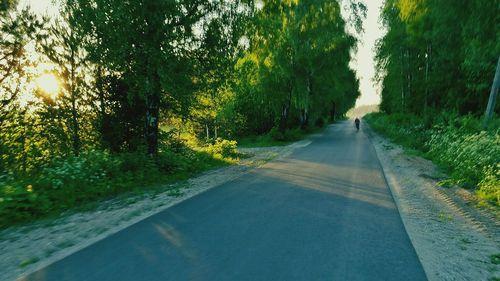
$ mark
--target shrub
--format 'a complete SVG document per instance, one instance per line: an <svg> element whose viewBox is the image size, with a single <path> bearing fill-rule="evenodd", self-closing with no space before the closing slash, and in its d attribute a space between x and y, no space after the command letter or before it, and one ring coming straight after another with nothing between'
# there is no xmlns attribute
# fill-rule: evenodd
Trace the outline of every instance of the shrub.
<svg viewBox="0 0 500 281"><path fill-rule="evenodd" d="M500 158L500 138L497 118L491 121L487 131L482 128L480 120L470 115L461 117L453 113L442 112L433 117L429 116L419 117L414 115L400 114L386 115L382 113L372 114L366 118L375 130L387 136L396 142L408 147L415 148L425 152L427 156L448 170L452 177L451 181L467 187L475 188L478 196L482 201L493 203L498 206L500 189L499 179L500 169L498 162Z"/></svg>
<svg viewBox="0 0 500 281"><path fill-rule="evenodd" d="M440 128L431 132L431 138L426 145L429 147L429 156L452 171L452 176L461 182L477 185L484 177L484 168L496 165L500 157L500 135L491 135L483 131L479 133L467 134L458 129L444 129Z"/></svg>
<svg viewBox="0 0 500 281"><path fill-rule="evenodd" d="M160 150L165 151L171 151L175 153L184 153L188 148L185 141L179 137L179 131L175 129L173 129L168 132L161 131L160 134L159 140Z"/></svg>
<svg viewBox="0 0 500 281"><path fill-rule="evenodd" d="M223 157L221 158L233 158L237 157L238 154L236 150L237 146L237 142L233 140L233 141L217 138L214 144L210 144L208 147L208 152L212 154L213 155L219 155Z"/></svg>
<svg viewBox="0 0 500 281"><path fill-rule="evenodd" d="M183 155L169 150L165 150L158 153L158 154L155 160L158 168L160 172L170 174L175 172L179 172L184 170L188 170L189 166L189 159Z"/></svg>
<svg viewBox="0 0 500 281"><path fill-rule="evenodd" d="M0 227L6 226L14 222L22 221L36 217L46 213L49 208L49 204L46 198L34 189L32 185L25 185L21 183L11 182L0 182L2 189L0 192Z"/></svg>
<svg viewBox="0 0 500 281"><path fill-rule="evenodd" d="M316 119L315 124L316 127L320 128L324 127L327 122L326 123L325 118L320 117Z"/></svg>
<svg viewBox="0 0 500 281"><path fill-rule="evenodd" d="M269 132L268 134L273 140L280 141L285 141L286 138L284 133L281 132L277 127L273 127Z"/></svg>
<svg viewBox="0 0 500 281"><path fill-rule="evenodd" d="M120 160L113 157L107 152L103 151L86 151L88 152L83 152L78 156L73 156L63 159L60 158L53 161L53 162L42 169L42 178L47 185L44 187L56 189L61 188L64 186L76 186L97 182L105 178L109 178L118 173L119 168L121 164Z"/></svg>
<svg viewBox="0 0 500 281"><path fill-rule="evenodd" d="M495 166L491 166L484 169L484 175L483 179L479 182L478 187L479 188L477 193L480 200L483 202L494 204L500 208L500 163Z"/></svg>

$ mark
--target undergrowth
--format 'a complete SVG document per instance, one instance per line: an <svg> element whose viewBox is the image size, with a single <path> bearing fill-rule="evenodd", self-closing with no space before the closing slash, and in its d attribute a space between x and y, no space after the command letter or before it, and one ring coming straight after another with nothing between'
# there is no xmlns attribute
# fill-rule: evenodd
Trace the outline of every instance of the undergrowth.
<svg viewBox="0 0 500 281"><path fill-rule="evenodd" d="M85 151L76 156L70 156L63 158L54 158L50 162L42 164L37 170L29 173L22 173L8 172L0 175L0 228L58 214L70 209L82 208L86 205L127 192L143 192L168 183L188 178L205 170L229 164L237 161L236 142L219 139L209 146L192 148L188 146L181 139L166 139L161 142L157 156L152 157L140 152L113 153L101 150L91 150Z"/></svg>
<svg viewBox="0 0 500 281"><path fill-rule="evenodd" d="M418 150L426 157L434 161L452 177L446 183L451 184L456 184L475 191L480 204L491 204L500 208L500 122L498 118L491 120L487 128L483 127L480 120L471 116L460 116L444 113L422 117L409 114L393 114L375 113L364 117L377 132L389 137L393 141L402 145L407 148Z"/></svg>

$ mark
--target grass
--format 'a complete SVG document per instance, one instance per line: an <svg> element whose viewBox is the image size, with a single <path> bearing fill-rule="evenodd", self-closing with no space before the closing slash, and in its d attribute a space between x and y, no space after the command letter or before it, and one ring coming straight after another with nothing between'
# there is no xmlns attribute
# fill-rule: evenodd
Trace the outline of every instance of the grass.
<svg viewBox="0 0 500 281"><path fill-rule="evenodd" d="M31 258L24 259L24 260L20 262L19 267L23 268L24 267L29 266L27 265L33 264L39 261L40 259L37 257L29 257Z"/></svg>
<svg viewBox="0 0 500 281"><path fill-rule="evenodd" d="M56 247L59 247L57 248L62 249L70 247L76 244L75 243L75 242L71 240L66 240L61 242L57 244L56 243Z"/></svg>
<svg viewBox="0 0 500 281"><path fill-rule="evenodd" d="M275 140L270 136L266 134L267 135L258 135L242 137L243 138L238 139L238 147L244 148L255 147L263 147L280 146L284 146L289 144L293 141L281 141Z"/></svg>
<svg viewBox="0 0 500 281"><path fill-rule="evenodd" d="M255 135L245 136L238 139L238 147L244 148L255 147L264 147L281 146L285 146L297 141L307 138L308 136L312 134L321 132L326 129L327 125L322 127L311 127L304 130L300 129L292 129L288 130L283 134L281 134L275 130L263 135Z"/></svg>
<svg viewBox="0 0 500 281"><path fill-rule="evenodd" d="M96 209L104 201L123 195L129 197L146 193L163 192L169 184L181 182L204 171L228 165L234 162L235 147L226 147L231 142L210 146L210 149L190 148L181 144L176 147L176 152L165 147L156 159L152 159L141 153L134 153L114 154L96 151L83 153L77 157L70 157L66 159L60 159L43 167L40 171L27 175L23 175L0 178L0 228L43 220L50 222L63 213L83 212ZM172 194L178 195L179 191L171 190ZM232 155L220 155L227 153Z"/></svg>
<svg viewBox="0 0 500 281"><path fill-rule="evenodd" d="M492 264L499 265L500 265L500 253L496 253L498 254L494 254L490 256L490 260Z"/></svg>
<svg viewBox="0 0 500 281"><path fill-rule="evenodd" d="M450 178L440 182L440 186L447 187L458 186L475 191L478 206L493 206L496 210L500 208L500 152L500 119L496 118L490 124L488 128L483 128L481 120L470 116L460 116L449 113L443 112L435 115L421 116L409 114L395 114L389 115L382 113L369 114L365 118L374 130L403 146L407 154L420 156L431 160L435 163L445 172L450 175Z"/></svg>
<svg viewBox="0 0 500 281"><path fill-rule="evenodd" d="M158 194L166 191L171 196L178 196L182 194L180 185L188 179L205 171L237 163L240 157L247 157L236 152L236 141L218 139L213 143L203 147L181 139L168 139L163 141L158 156L152 159L141 153L128 153L114 154L104 151L89 151L62 159L56 159L33 174L0 178L0 229L15 225L21 225L35 221L52 224L62 213L69 214L98 209L102 202L119 197L130 202L146 194ZM252 136L241 139L240 147L257 147L283 145L302 139L321 130L319 127L306 130L294 129L282 134L275 132L260 136Z"/></svg>

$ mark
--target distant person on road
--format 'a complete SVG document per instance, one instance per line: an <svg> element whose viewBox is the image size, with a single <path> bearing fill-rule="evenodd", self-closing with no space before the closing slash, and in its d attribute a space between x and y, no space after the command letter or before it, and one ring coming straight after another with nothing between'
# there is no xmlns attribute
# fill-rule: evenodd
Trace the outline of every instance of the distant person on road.
<svg viewBox="0 0 500 281"><path fill-rule="evenodd" d="M358 118L356 118L354 122L355 122L355 124L357 131L359 131L360 123L360 119Z"/></svg>

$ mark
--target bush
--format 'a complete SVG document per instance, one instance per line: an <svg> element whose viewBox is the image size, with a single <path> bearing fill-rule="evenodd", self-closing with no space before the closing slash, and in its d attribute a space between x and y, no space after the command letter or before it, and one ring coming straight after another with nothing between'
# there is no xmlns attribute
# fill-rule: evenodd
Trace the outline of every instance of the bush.
<svg viewBox="0 0 500 281"><path fill-rule="evenodd" d="M0 227L4 227L14 222L22 221L43 215L48 211L50 205L47 199L34 189L32 185L25 185L21 183L0 181L2 188L0 192Z"/></svg>
<svg viewBox="0 0 500 281"><path fill-rule="evenodd" d="M486 203L490 203L500 207L500 164L497 164L496 167L492 166L488 167L484 170L484 177L479 183L478 188L478 196L482 202Z"/></svg>
<svg viewBox="0 0 500 281"><path fill-rule="evenodd" d="M142 152L111 153L107 151L94 150L81 152L79 156L58 157L39 168L37 173L0 174L0 228L17 223L28 221L52 213L56 214L68 209L80 206L86 203L107 198L116 194L136 189L141 190L155 183L179 179L207 169L227 164L226 158L238 156L236 149L236 141L218 139L204 151L197 151L190 148L177 138L163 138L159 148L159 154L155 157L151 157Z"/></svg>
<svg viewBox="0 0 500 281"><path fill-rule="evenodd" d="M273 140L280 141L285 141L286 139L285 134L280 131L277 127L273 127L269 132L268 134Z"/></svg>
<svg viewBox="0 0 500 281"><path fill-rule="evenodd" d="M316 118L315 126L319 128L320 128L324 127L327 122L326 122L324 118L320 117L317 120Z"/></svg>
<svg viewBox="0 0 500 281"><path fill-rule="evenodd" d="M45 185L42 187L49 189L59 189L65 187L75 187L92 184L100 181L103 179L112 177L119 173L119 168L122 163L120 160L112 156L108 152L100 151L89 151L87 152L83 152L78 156L71 156L64 159L58 158L42 169L41 182Z"/></svg>
<svg viewBox="0 0 500 281"><path fill-rule="evenodd" d="M181 154L175 153L169 150L165 150L160 152L157 156L155 160L158 168L160 172L164 173L169 174L176 172L178 172L189 169L189 159Z"/></svg>
<svg viewBox="0 0 500 281"><path fill-rule="evenodd" d="M440 128L431 132L431 138L426 144L429 148L429 156L452 171L452 176L461 182L468 183L474 185L478 184L485 176L484 169L488 167L493 167L500 160L500 135L493 136L484 131L479 133L469 134L465 133L460 129L444 129Z"/></svg>
<svg viewBox="0 0 500 281"><path fill-rule="evenodd" d="M268 134L273 140L278 141L283 141L281 142L288 141L294 141L298 140L302 138L305 132L304 130L298 129L292 129L286 130L283 134L282 132L278 130L279 129L275 127L270 130Z"/></svg>
<svg viewBox="0 0 500 281"><path fill-rule="evenodd" d="M160 134L159 143L161 152L162 151L170 151L176 153L183 153L187 151L185 150L189 150L184 140L179 137L179 131L175 129L173 129L168 132L161 131Z"/></svg>
<svg viewBox="0 0 500 281"><path fill-rule="evenodd" d="M451 174L452 182L476 189L478 197L483 201L493 203L500 207L499 199L500 187L499 181L500 167L498 163L500 158L500 137L498 127L494 124L499 124L498 120L493 119L487 131L482 128L480 120L469 115L460 117L455 114L443 112L432 117L428 116L422 117L406 114L399 114L387 115L382 113L370 114L366 118L375 130L387 136L396 142L404 146L416 149L426 153L425 155L442 166Z"/></svg>
<svg viewBox="0 0 500 281"><path fill-rule="evenodd" d="M238 154L236 150L237 146L237 142L219 138L217 138L214 144L210 144L208 147L208 152L215 156L220 156L223 158L234 158L238 156Z"/></svg>

